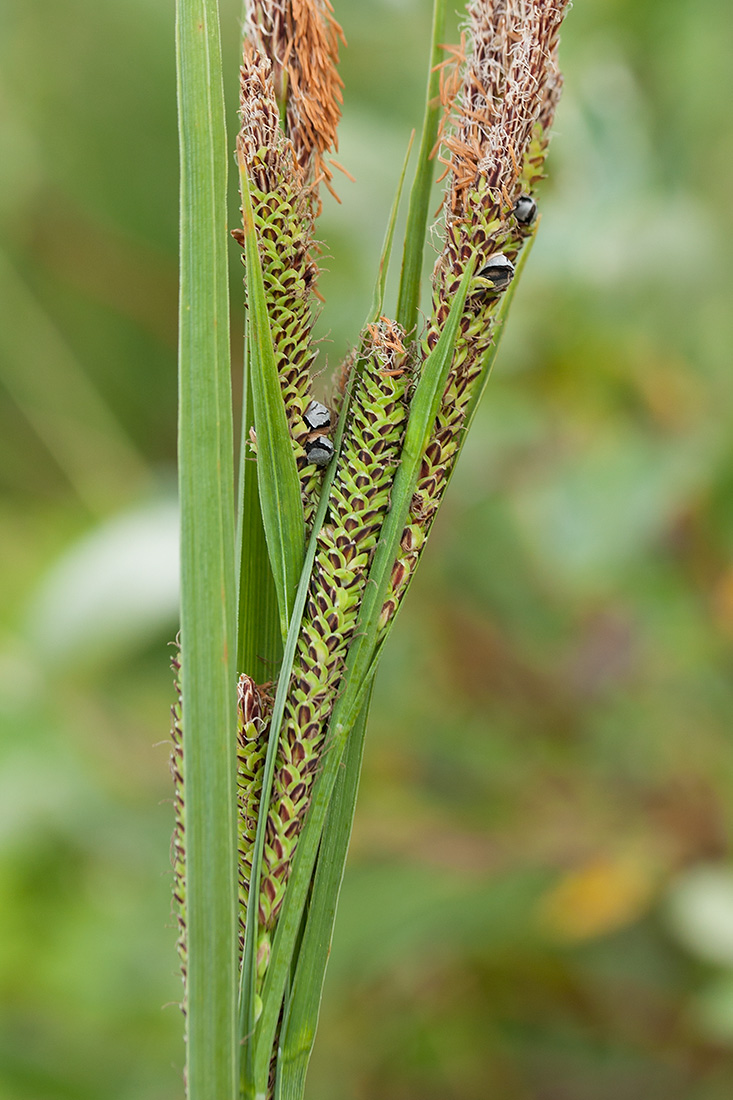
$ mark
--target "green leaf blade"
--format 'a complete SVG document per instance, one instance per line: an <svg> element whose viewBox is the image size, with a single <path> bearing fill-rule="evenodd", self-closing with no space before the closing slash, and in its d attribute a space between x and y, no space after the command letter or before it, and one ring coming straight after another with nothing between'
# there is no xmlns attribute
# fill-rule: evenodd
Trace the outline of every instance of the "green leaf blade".
<svg viewBox="0 0 733 1100"><path fill-rule="evenodd" d="M440 74L438 69L442 48L441 43L445 35L447 0L434 0L430 60L424 117L415 176L410 194L396 317L409 337L417 328L423 258L435 160L431 156L437 140L441 106L439 100Z"/></svg>
<svg viewBox="0 0 733 1100"><path fill-rule="evenodd" d="M189 1100L236 1100L236 911L234 547L233 454L230 375L226 195L226 143L217 4L214 0L177 0L177 53L181 180L181 275L179 345L179 457L181 512L181 643L184 757L187 953L187 1075Z"/></svg>
<svg viewBox="0 0 733 1100"><path fill-rule="evenodd" d="M378 276L375 284L371 306L366 324L376 322L383 313L387 277L392 250L398 213L408 164L414 140L415 134L414 129L410 137L391 210L379 265Z"/></svg>
<svg viewBox="0 0 733 1100"><path fill-rule="evenodd" d="M252 858L250 881L250 897L258 896L268 808L271 795L279 733L282 722L287 693L316 551L318 534L325 519L330 490L335 474L349 403L348 396L342 407L335 442L335 455L325 473L321 494L298 585L281 665L270 724L270 731L262 783L259 818ZM239 998L239 1026L243 1055L241 1061L241 1087L244 1100L265 1097L274 1031L263 1059L260 1047L255 1046L258 1033L255 1029L257 1006L255 971L255 950L258 930L257 909L251 908L256 919L248 919L246 924Z"/></svg>

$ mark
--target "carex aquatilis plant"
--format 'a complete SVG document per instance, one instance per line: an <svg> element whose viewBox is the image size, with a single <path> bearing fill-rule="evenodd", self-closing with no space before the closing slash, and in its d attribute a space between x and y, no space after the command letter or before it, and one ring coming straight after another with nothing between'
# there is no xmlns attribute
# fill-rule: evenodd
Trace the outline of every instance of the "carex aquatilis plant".
<svg viewBox="0 0 733 1100"><path fill-rule="evenodd" d="M419 559L493 363L508 307L537 227L537 197L560 85L556 48L566 0L472 0L457 46L444 45L445 0L435 0L425 113L408 209L397 300L392 311L384 295L407 159L398 184L372 300L351 352L335 372L329 405L313 392L313 325L319 310L317 225L323 186L333 192L342 87L337 68L343 36L327 0L246 0L240 74L240 128L229 149L224 123L217 0L178 0L177 43L181 168L180 481L182 516L182 598L180 648L174 662L178 699L173 709L174 895L184 987L187 1095L193 1100L296 1100L303 1095L354 808L371 690L378 659ZM234 472L229 335L228 241L240 249L245 268L244 399L238 476ZM227 177L233 152L239 181L242 225L227 227ZM420 313L421 275L427 234L440 241L427 304ZM438 168L446 186L437 224L430 226L431 187Z"/></svg>

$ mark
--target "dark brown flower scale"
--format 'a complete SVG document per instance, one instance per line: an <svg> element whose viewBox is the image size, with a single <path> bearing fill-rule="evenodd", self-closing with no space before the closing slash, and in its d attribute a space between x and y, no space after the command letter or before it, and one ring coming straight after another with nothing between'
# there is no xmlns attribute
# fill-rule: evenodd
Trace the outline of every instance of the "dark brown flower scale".
<svg viewBox="0 0 733 1100"><path fill-rule="evenodd" d="M380 529L388 507L395 464L398 460L407 417L406 392L410 379L403 342L404 335L394 323L383 318L365 333L362 356L352 376L353 394L343 438L338 469L333 482L326 521L321 531L280 734L272 801L267 826L260 904L260 924L270 931L276 922L319 761Z"/></svg>
<svg viewBox="0 0 733 1100"><path fill-rule="evenodd" d="M245 41L243 63L240 73L241 130L236 140L247 167L275 357L300 478L306 522L311 519L317 500L322 473L309 463L303 446L308 430L303 420L303 414L312 397L310 369L317 355L311 343L314 291L319 270L313 258L314 247L312 201L292 145L281 130L269 61ZM242 246L244 240L242 230L234 230L233 235Z"/></svg>
<svg viewBox="0 0 733 1100"><path fill-rule="evenodd" d="M261 792L262 777L267 749L269 721L273 699L263 687L258 687L253 679L243 673L238 679L237 741L238 865L239 903L239 950L242 951L251 877L252 855L255 839Z"/></svg>
<svg viewBox="0 0 733 1100"><path fill-rule="evenodd" d="M445 244L434 269L432 315L422 344L425 355L436 346L469 259L476 256L476 271L495 253L501 253L514 263L531 228L517 224L511 213L519 194L531 194L542 175L551 124L561 85L557 61L558 32L568 2L549 3L543 0L478 0L469 6L469 56L460 95L449 99L457 111L453 131L442 138L451 183L445 206ZM493 323L501 297L469 293L441 406L424 459L381 618L382 629L390 622L409 584L461 445L465 418L485 356L493 340Z"/></svg>
<svg viewBox="0 0 733 1100"><path fill-rule="evenodd" d="M173 906L178 928L177 950L179 954L184 990L184 1000L183 1009L185 1013L185 992L187 972L186 888L185 883L185 820L183 770L183 741L181 719L181 710L182 702L178 678L180 674L180 660L175 656L171 663L175 678L176 701L171 708L172 719L171 734L172 746L170 760L170 766L174 790L174 829L171 841L171 859L173 870Z"/></svg>

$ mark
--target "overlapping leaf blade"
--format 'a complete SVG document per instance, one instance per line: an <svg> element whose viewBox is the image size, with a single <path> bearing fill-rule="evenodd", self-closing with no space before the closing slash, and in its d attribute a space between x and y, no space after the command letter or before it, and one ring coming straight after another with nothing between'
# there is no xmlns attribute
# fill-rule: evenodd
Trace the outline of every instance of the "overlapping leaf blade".
<svg viewBox="0 0 733 1100"><path fill-rule="evenodd" d="M235 591L232 410L231 406L226 199L227 155L217 6L215 0L177 0L177 59L181 178L181 235L179 361L179 466L181 509L181 673L184 764L187 955L187 1082L189 1100L236 1100L236 895L234 595Z"/></svg>
<svg viewBox="0 0 733 1100"><path fill-rule="evenodd" d="M446 0L434 0L431 39L431 48L425 109L415 176L410 194L397 308L396 319L408 335L413 335L417 325L423 260L435 160L432 155L437 138L441 108L439 97L440 79L439 66L445 32L446 14Z"/></svg>

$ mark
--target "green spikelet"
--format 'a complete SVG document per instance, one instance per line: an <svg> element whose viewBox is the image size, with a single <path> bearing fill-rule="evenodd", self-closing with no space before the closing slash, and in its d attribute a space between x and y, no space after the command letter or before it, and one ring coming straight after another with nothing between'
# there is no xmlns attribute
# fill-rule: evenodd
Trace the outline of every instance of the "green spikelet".
<svg viewBox="0 0 733 1100"><path fill-rule="evenodd" d="M281 906L294 850L307 808L328 725L382 522L389 506L390 490L407 419L406 391L410 379L401 332L394 323L383 318L366 332L362 357L353 374L353 393L337 471L331 490L327 520L318 537L318 546L279 739L273 796L268 817L260 901L260 922L268 931L273 928Z"/></svg>
<svg viewBox="0 0 733 1100"><path fill-rule="evenodd" d="M558 31L568 3L542 4L534 0L527 14L498 4L494 9L477 0L469 6L473 53L467 64L455 131L444 138L453 180L446 200L445 245L434 269L432 312L422 351L426 355L436 345L469 258L477 255L476 272L498 253L514 264L531 230L512 217L514 204L521 194L531 195L542 177L550 130L561 87L557 59ZM442 402L423 461L380 621L382 630L391 621L409 585L463 441L465 419L490 346L501 296L476 280L476 290L469 293ZM503 23L517 22L511 34L504 33Z"/></svg>
<svg viewBox="0 0 733 1100"><path fill-rule="evenodd" d="M493 340L494 319L502 296L488 290L476 279L476 289L470 292L461 321L450 372L431 438L425 452L401 545L401 554L394 565L389 589L379 624L384 628L395 613L413 574L421 551L429 532L462 442L464 422L475 384L481 373L483 359ZM468 196L467 204L475 220L448 226L445 251L437 263L434 278L432 319L423 343L423 352L426 356L434 347L444 326L468 258L478 252L477 269L498 252L514 263L523 242L509 215L498 203L487 204L485 195L478 189Z"/></svg>
<svg viewBox="0 0 733 1100"><path fill-rule="evenodd" d="M181 720L182 702L179 681L175 680L175 687L177 699L171 709L172 718L171 735L172 744L170 766L174 790L173 798L175 821L171 844L171 858L173 870L173 906L178 928L177 950L179 954L184 990L184 1002L182 1006L185 1014L185 998L187 965L185 858L185 820L183 766L183 740ZM176 656L170 663L176 677L180 676L180 662Z"/></svg>
<svg viewBox="0 0 733 1100"><path fill-rule="evenodd" d="M306 524L312 519L322 475L307 459L303 444L308 432L302 415L311 399L311 367L317 355L311 344L313 320L312 306L318 269L313 257L313 201L291 143L282 133L271 75L271 63L245 41L244 62L240 71L241 128L238 139L247 167L275 357L300 477ZM241 246L244 237L240 229L232 233Z"/></svg>

